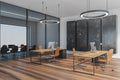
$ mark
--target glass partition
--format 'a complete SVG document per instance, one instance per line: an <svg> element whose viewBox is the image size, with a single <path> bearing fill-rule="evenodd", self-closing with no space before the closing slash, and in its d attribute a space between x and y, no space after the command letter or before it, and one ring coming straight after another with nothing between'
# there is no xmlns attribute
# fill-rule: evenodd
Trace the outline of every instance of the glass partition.
<svg viewBox="0 0 120 80"><path fill-rule="evenodd" d="M60 28L59 24L54 24L50 23L52 24L47 24L46 27L46 33L47 31L46 36L46 45L48 48L48 43L51 42L55 42L55 45L58 46L59 46L60 37L60 33L58 32L60 32ZM58 20L60 19L53 17L49 16L45 17L48 19L54 20Z"/></svg>
<svg viewBox="0 0 120 80"><path fill-rule="evenodd" d="M1 24L15 25L18 26L25 26L26 28L26 9L15 6L9 4L3 3L1 3L1 20L2 18Z"/></svg>
<svg viewBox="0 0 120 80"><path fill-rule="evenodd" d="M17 46L20 46L22 44L26 45L26 9L15 6L9 4L3 3L1 3L1 46L4 45L9 45L13 44Z"/></svg>
<svg viewBox="0 0 120 80"><path fill-rule="evenodd" d="M28 22L29 32L29 36L32 36L30 37L29 37L29 41L30 45L29 43L30 46L34 45L39 46L40 45L44 47L45 49L45 24L40 24L40 20L45 18L45 15L42 14L37 12L31 11L29 9L28 14Z"/></svg>
<svg viewBox="0 0 120 80"><path fill-rule="evenodd" d="M27 45L27 50L29 54L29 48L30 50L31 46L36 45L36 47L40 45L44 47L44 48L48 48L48 43L51 42L55 42L59 47L60 31L59 32L60 25L58 24L42 24L41 25L40 20L47 18L48 19L53 19L57 20L59 19L51 16L50 16L37 12L23 8L17 6L2 2L0 2L0 50L3 45L7 45L9 47L12 45L18 46L19 49L21 46L21 44ZM11 50L10 48L8 52L11 52Z"/></svg>
<svg viewBox="0 0 120 80"><path fill-rule="evenodd" d="M0 3L0 35L1 33L1 1ZM1 52L1 34L0 36L0 54Z"/></svg>
<svg viewBox="0 0 120 80"><path fill-rule="evenodd" d="M3 44L4 45L15 45L20 46L21 44L25 44L26 46L26 27L22 26L18 26L5 24L1 24L1 48Z"/></svg>
<svg viewBox="0 0 120 80"><path fill-rule="evenodd" d="M26 34L27 30L26 25L26 9L12 5L2 2L1 1L0 10L0 45L1 51L0 49L1 53L0 56L1 56L0 60L2 59L7 60L14 57L15 56L17 56L18 57L19 52L21 48L21 45L27 45L26 42ZM9 56L10 53L13 56ZM18 54L16 54L17 52Z"/></svg>

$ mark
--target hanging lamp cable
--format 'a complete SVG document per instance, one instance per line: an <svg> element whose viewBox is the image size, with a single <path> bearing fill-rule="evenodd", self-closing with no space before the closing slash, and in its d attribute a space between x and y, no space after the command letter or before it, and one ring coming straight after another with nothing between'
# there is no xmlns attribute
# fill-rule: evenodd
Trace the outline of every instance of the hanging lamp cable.
<svg viewBox="0 0 120 80"><path fill-rule="evenodd" d="M60 4L58 4L58 18L60 18Z"/></svg>
<svg viewBox="0 0 120 80"><path fill-rule="evenodd" d="M44 1L42 1L42 11L44 14Z"/></svg>
<svg viewBox="0 0 120 80"><path fill-rule="evenodd" d="M106 10L108 10L108 0L106 0Z"/></svg>
<svg viewBox="0 0 120 80"><path fill-rule="evenodd" d="M88 10L84 12L83 11L80 15L81 18L91 19L92 18L100 18L105 17L109 15L108 6L108 0L106 0L106 10L91 10L90 0L87 0L87 8Z"/></svg>
<svg viewBox="0 0 120 80"><path fill-rule="evenodd" d="M91 9L90 4L90 0L87 0L87 11Z"/></svg>
<svg viewBox="0 0 120 80"><path fill-rule="evenodd" d="M44 1L42 1L42 10L45 15L45 19L40 20L40 23L46 24L50 23L48 24L56 24L60 23L59 20L57 20L47 19L47 5L45 8L46 11L44 13ZM61 5L58 5L58 10L59 10L59 6ZM59 11L58 12L58 17L59 15Z"/></svg>

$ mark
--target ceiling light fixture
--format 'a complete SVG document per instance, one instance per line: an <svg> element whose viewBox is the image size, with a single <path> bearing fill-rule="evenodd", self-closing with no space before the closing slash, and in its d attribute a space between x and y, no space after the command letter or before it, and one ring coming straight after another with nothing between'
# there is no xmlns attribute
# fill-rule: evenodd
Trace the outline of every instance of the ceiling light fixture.
<svg viewBox="0 0 120 80"><path fill-rule="evenodd" d="M59 24L60 22L61 21L57 20L46 19L47 13L47 6L46 8L45 19L40 20L40 23L47 24ZM58 16L59 18L59 14L60 10L59 12L60 8L60 5L58 3ZM42 7L43 9L42 9L44 13L44 3L43 1L42 3Z"/></svg>
<svg viewBox="0 0 120 80"><path fill-rule="evenodd" d="M83 11L80 15L81 18L85 18L89 19L94 18L98 18L105 17L109 15L108 6L108 0L106 0L106 10L90 10L90 0L88 0L87 3L88 4L87 7L88 10L84 12Z"/></svg>

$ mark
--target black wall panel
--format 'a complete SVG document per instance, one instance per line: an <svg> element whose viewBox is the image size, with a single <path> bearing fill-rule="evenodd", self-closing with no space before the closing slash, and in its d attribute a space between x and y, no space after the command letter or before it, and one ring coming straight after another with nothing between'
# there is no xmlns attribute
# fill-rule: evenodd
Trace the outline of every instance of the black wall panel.
<svg viewBox="0 0 120 80"><path fill-rule="evenodd" d="M113 16L109 16L102 19L102 41L103 45L102 43L102 48L103 50L107 50L111 48L113 48L115 51L116 47L116 15L111 15Z"/></svg>
<svg viewBox="0 0 120 80"><path fill-rule="evenodd" d="M77 42L76 46L77 44L76 50L81 51L86 51L88 46L87 39L87 20L80 20L78 21L77 22Z"/></svg>
<svg viewBox="0 0 120 80"><path fill-rule="evenodd" d="M85 20L71 21L67 22L67 48L68 50L72 50L72 48L76 48L76 50L81 51L85 51L90 50L90 42L95 42L95 47L96 45L97 50L107 50L111 48L113 48L116 52L116 38L117 40L116 33L116 15L110 15L112 16L103 17L105 18L91 19ZM99 44L102 43L101 45Z"/></svg>
<svg viewBox="0 0 120 80"><path fill-rule="evenodd" d="M71 22L67 22L67 50L72 50L72 48L76 48L76 44L75 46L76 42L76 38L75 40L76 36L75 38L76 34L76 22L74 21L69 21Z"/></svg>
<svg viewBox="0 0 120 80"><path fill-rule="evenodd" d="M88 46L90 51L90 42L95 42L96 49L98 50L102 49L100 48L101 38L101 27L100 29L101 25L101 20L99 19L92 19L88 20Z"/></svg>

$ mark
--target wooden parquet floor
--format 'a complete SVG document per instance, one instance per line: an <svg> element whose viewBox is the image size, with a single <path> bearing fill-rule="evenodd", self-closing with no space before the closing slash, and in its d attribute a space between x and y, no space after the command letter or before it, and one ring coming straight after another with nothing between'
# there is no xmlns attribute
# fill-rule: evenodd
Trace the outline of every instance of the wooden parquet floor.
<svg viewBox="0 0 120 80"><path fill-rule="evenodd" d="M72 58L62 59L52 63L47 62L43 62L43 64L42 65L30 63L29 60L29 58L24 58L26 59L12 60L5 62L0 62L0 80L120 80L120 59L113 59L113 65L114 71L110 71L112 70L106 68L105 72L104 70L103 72L99 66L96 70L96 72L94 76L93 75L83 74L85 73L73 72L72 69ZM90 69L92 68L88 67L86 68ZM79 70L79 67L78 68Z"/></svg>

